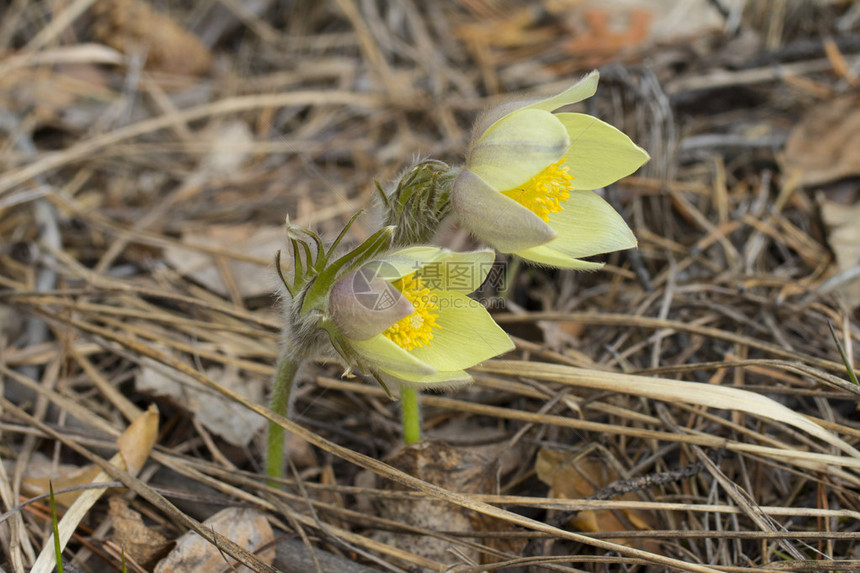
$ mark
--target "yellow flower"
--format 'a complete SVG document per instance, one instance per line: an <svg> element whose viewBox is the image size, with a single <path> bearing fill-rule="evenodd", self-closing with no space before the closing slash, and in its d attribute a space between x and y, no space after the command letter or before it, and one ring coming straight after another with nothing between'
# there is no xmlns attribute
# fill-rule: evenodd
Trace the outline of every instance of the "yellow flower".
<svg viewBox="0 0 860 573"><path fill-rule="evenodd" d="M495 255L489 250L461 253L433 247L411 247L379 258L346 275L335 284L329 296L329 333L336 348L349 363L368 370L384 383L404 384L423 387L456 385L472 381L465 369L485 360L513 349L513 343L480 303L466 296L483 283L492 267Z"/></svg>
<svg viewBox="0 0 860 573"><path fill-rule="evenodd" d="M591 116L578 113L553 113L558 109L590 97L596 92L598 73L593 72L557 96L530 103L511 103L492 110L479 121L467 154L466 163L453 185L451 200L460 221L476 236L500 252L511 253L537 263L569 269L595 269L602 264L584 261L579 258L636 247L636 239L620 215L594 191L634 172L649 159L648 154L617 129Z"/></svg>

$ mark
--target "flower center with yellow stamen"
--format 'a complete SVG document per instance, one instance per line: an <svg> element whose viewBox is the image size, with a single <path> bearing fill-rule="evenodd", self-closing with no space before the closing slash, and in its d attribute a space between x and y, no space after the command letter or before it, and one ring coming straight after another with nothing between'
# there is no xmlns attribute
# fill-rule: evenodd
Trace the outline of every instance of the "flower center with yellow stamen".
<svg viewBox="0 0 860 573"><path fill-rule="evenodd" d="M550 214L564 210L562 205L570 196L569 191L573 188L572 184L573 176L569 174L569 167L560 165L566 160L562 159L548 166L524 184L514 189L502 193L518 202L533 212L547 223Z"/></svg>
<svg viewBox="0 0 860 573"><path fill-rule="evenodd" d="M439 327L436 323L439 308L436 302L436 297L425 285L422 279L411 274L392 283L413 306L414 312L400 320L384 331L383 335L407 351L412 350L417 346L429 345L433 337L432 330Z"/></svg>

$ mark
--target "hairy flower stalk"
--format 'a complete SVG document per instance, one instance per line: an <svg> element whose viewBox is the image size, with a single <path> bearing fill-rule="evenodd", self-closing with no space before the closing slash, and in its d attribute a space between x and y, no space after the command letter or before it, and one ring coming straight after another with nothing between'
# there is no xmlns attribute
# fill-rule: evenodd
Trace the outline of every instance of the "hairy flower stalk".
<svg viewBox="0 0 860 573"><path fill-rule="evenodd" d="M285 271L281 264L281 252L276 253L275 266L283 285L282 300L283 328L281 350L270 400L271 411L286 417L290 408L293 384L298 370L304 361L324 352L330 344L327 334L319 325L325 320L329 291L340 278L390 248L393 234L391 226L381 229L356 248L339 257L334 256L347 231L360 213L352 218L328 249L315 233L286 221L287 236L290 242L289 263ZM267 441L267 475L276 478L283 477L284 429L273 421L269 426Z"/></svg>
<svg viewBox="0 0 860 573"><path fill-rule="evenodd" d="M512 102L492 110L479 120L468 151L464 168L459 172L451 190L452 207L461 223L480 239L501 252L510 253L539 264L570 269L596 269L602 264L580 260L584 257L636 247L636 239L620 215L594 191L632 173L648 160L648 154L617 129L591 116L578 113L557 113L558 109L590 97L596 90L599 75L594 71L572 87L553 97L533 102Z"/></svg>
<svg viewBox="0 0 860 573"><path fill-rule="evenodd" d="M511 341L480 304L466 296L481 286L492 266L494 255L490 250L458 253L434 247L416 247L390 251L396 230L386 226L356 248L337 258L332 255L346 231L327 250L314 233L288 223L288 235L292 246L290 272L280 272L284 289L284 348L274 383L271 406L277 414L287 415L294 377L302 361L323 353L340 357L348 373L357 372L374 377L386 390L394 386L406 400L418 395L411 389L454 386L472 381L465 369L513 348ZM276 424L270 424L267 472L272 477L283 476L283 430ZM417 403L404 409L404 427L407 440L415 440L419 434ZM280 253L276 259L277 269L281 270Z"/></svg>

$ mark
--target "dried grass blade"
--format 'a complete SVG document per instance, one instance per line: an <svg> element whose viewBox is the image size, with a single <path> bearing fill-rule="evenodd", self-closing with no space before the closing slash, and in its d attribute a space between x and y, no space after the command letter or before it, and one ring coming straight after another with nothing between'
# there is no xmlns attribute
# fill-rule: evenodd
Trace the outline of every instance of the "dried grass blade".
<svg viewBox="0 0 860 573"><path fill-rule="evenodd" d="M860 458L860 451L814 422L771 399L756 393L736 388L681 381L575 368L561 365L543 363L499 360L487 362L475 369L488 373L514 375L555 382L571 386L585 387L635 395L670 402L682 401L714 408L740 411L791 425L835 447L854 458Z"/></svg>
<svg viewBox="0 0 860 573"><path fill-rule="evenodd" d="M335 456L388 479L437 499L532 530L546 533L609 551L614 551L625 557L642 559L648 562L678 569L700 573L717 573L717 569L703 565L687 563L677 559L597 539L555 527L475 500L470 496L447 490L419 479L377 460L334 443L294 422L276 414L263 406L253 403L241 395L221 385L184 363L136 340L100 327L72 319L70 324L84 331L117 343L134 352L160 362L190 377L231 400L281 426L288 431ZM210 539L208 532L202 532L195 528L204 538Z"/></svg>
<svg viewBox="0 0 860 573"><path fill-rule="evenodd" d="M152 407L133 422L118 440L121 450L110 460L111 464L136 475L155 442L158 422L158 410ZM69 508L58 525L58 535L60 551L65 547L78 525L90 509L107 489L107 486L85 490ZM44 546L30 573L51 573L56 565L55 543L49 540ZM91 483L101 483L113 480L105 471L100 471Z"/></svg>
<svg viewBox="0 0 860 573"><path fill-rule="evenodd" d="M844 347L838 337L832 323L828 321L828 326L835 344L845 367L849 377L855 386L859 386L858 380L853 367Z"/></svg>

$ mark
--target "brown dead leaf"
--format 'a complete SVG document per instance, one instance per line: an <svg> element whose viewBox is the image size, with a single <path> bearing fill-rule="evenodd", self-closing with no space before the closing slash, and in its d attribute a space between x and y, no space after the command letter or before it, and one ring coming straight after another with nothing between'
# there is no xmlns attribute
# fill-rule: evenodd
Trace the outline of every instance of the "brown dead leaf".
<svg viewBox="0 0 860 573"><path fill-rule="evenodd" d="M80 467L66 464L55 465L47 457L36 454L27 466L22 482L22 493L33 496L48 493L50 481L55 492L66 488L91 484L102 471L95 463ZM134 475L138 473L154 445L158 430L158 411L153 405L136 419L132 423L116 441L125 465L125 469ZM68 507L84 492L81 490L54 495L58 504Z"/></svg>
<svg viewBox="0 0 860 573"><path fill-rule="evenodd" d="M535 468L539 479L551 487L548 497L568 499L583 499L593 494L596 490L616 481L619 477L617 472L603 460L596 457L583 457L575 453L543 449L538 452ZM650 523L651 517L647 512L626 509L616 512L608 510L590 511L580 511L568 522L570 526L584 532L597 532L626 531L631 528L641 530L654 529ZM619 539L618 542L633 547L647 545L632 539ZM634 493L623 495L620 499L638 500Z"/></svg>
<svg viewBox="0 0 860 573"><path fill-rule="evenodd" d="M120 547L133 559L142 565L148 565L163 553L171 543L162 534L146 525L138 512L130 508L125 500L117 496L111 496L109 500L109 507L108 514L111 519L114 531L111 536L114 542Z"/></svg>
<svg viewBox="0 0 860 573"><path fill-rule="evenodd" d="M575 339L581 338L586 329L586 325L582 322L570 321L562 321L558 323L560 330L561 330L571 337Z"/></svg>
<svg viewBox="0 0 860 573"><path fill-rule="evenodd" d="M261 265L233 259L226 259L226 263L221 268L216 262L214 256L200 250L174 246L165 249L164 258L181 274L189 276L210 290L222 296L228 296L230 292L221 272L229 272L230 276L226 279L234 284L239 295L243 297L254 297L274 292L276 285L274 274L270 269ZM283 247L285 238L283 227L264 227L244 225L212 225L203 230L184 233L182 239L184 243L212 249L237 252L270 260L275 252Z"/></svg>
<svg viewBox="0 0 860 573"><path fill-rule="evenodd" d="M290 432L286 432L285 441L285 448L286 454L291 463L299 469L314 468L319 466L319 462L313 446L308 442L300 437ZM260 432L260 445L262 450L266 436Z"/></svg>
<svg viewBox="0 0 860 573"><path fill-rule="evenodd" d="M230 443L239 446L246 446L266 424L266 420L257 414L204 388L196 380L177 372L167 373L156 365L146 362L135 379L135 386L138 391L171 398L188 410L205 428ZM206 374L220 384L237 392L256 403L262 403L265 398L265 383L261 380L244 377L237 369L212 367L206 370Z"/></svg>
<svg viewBox="0 0 860 573"><path fill-rule="evenodd" d="M34 67L24 66L0 72L0 107L19 114L28 114L35 125L63 126L75 130L90 126L104 114L105 101L111 101L115 96L107 86L104 72L96 65L79 64L49 67Z"/></svg>
<svg viewBox="0 0 860 573"><path fill-rule="evenodd" d="M469 436L469 441L476 445L462 446L457 448L473 453L487 460L498 460L498 475L506 475L519 469L522 462L523 457L527 455L527 447L519 442L512 448L509 442L510 435L505 429L495 426L486 426L470 417L463 417L448 421L444 424L428 429L427 436L435 440L455 443L462 440L464 436Z"/></svg>
<svg viewBox="0 0 860 573"><path fill-rule="evenodd" d="M97 40L125 54L140 52L146 54L146 67L151 70L180 75L196 75L204 73L210 68L212 58L208 49L197 37L186 30L167 15L156 11L144 0L102 0L93 4L92 12L93 18L92 36Z"/></svg>
<svg viewBox="0 0 860 573"><path fill-rule="evenodd" d="M137 475L148 457L156 441L158 430L159 415L158 411L154 406L150 406L143 414L136 418L117 440L120 452L125 462L127 471L133 475Z"/></svg>
<svg viewBox="0 0 860 573"><path fill-rule="evenodd" d="M578 323L567 321L560 322L552 321L536 321L536 324L541 331L547 348L552 351L561 352L568 348L577 346L578 333L584 331L584 326L577 327Z"/></svg>
<svg viewBox="0 0 860 573"><path fill-rule="evenodd" d="M86 466L80 467L68 464L53 465L52 460L40 453L36 453L27 465L22 482L22 494L33 497L47 493L51 482L55 492L63 489L92 483L93 479L100 471L99 467L91 464ZM82 492L80 491L55 494L55 499L58 504L68 508Z"/></svg>
<svg viewBox="0 0 860 573"><path fill-rule="evenodd" d="M110 464L136 475L155 442L153 436L157 435L159 417L157 408L153 405L145 412L136 418L117 441L121 443L120 451L109 460ZM73 533L92 507L108 488L104 487L96 487L82 491L70 506L57 525L57 542L61 551L65 548ZM54 570L56 558L54 544L53 533L51 537L43 547L31 569L31 573L47 573ZM97 466L97 474L91 479L94 485L103 484L110 481L110 476ZM127 460L132 460L133 466L126 465Z"/></svg>
<svg viewBox="0 0 860 573"><path fill-rule="evenodd" d="M275 557L274 534L264 514L258 510L243 508L227 508L217 513L203 523L204 527L220 534L233 541L248 551L254 553L263 561L271 565ZM155 568L154 573L222 572L236 562L195 532L190 531L179 538L177 545ZM237 573L251 573L251 569L244 566L238 566L231 570Z"/></svg>
<svg viewBox="0 0 860 573"><path fill-rule="evenodd" d="M649 0L549 0L548 10L565 14L579 25L586 24L590 34L600 46L590 46L583 44L584 36L575 39L587 51L597 51L602 47L614 47L615 52L624 47L635 46L647 41L668 41L682 37L693 37L718 31L724 26L724 21L716 11L707 9L708 0L661 0L657 2Z"/></svg>
<svg viewBox="0 0 860 573"><path fill-rule="evenodd" d="M822 220L827 228L827 240L834 252L839 272L844 272L860 265L860 204L853 205L847 205L835 202L822 197L819 201L821 209ZM860 278L855 278L839 285L836 290L843 295L845 303L852 311L860 305Z"/></svg>
<svg viewBox="0 0 860 573"><path fill-rule="evenodd" d="M783 167L786 171L801 170L801 185L816 185L834 181L847 177L860 175L860 101L855 94L822 103L809 109L794 128L788 139L782 159Z"/></svg>
<svg viewBox="0 0 860 573"><path fill-rule="evenodd" d="M649 0L550 0L547 4L547 9L564 20L568 32L563 47L567 54L582 61L584 66L597 67L651 43L678 41L683 37L695 38L721 29L724 23L715 11L707 9L707 0L661 0L657 2Z"/></svg>
<svg viewBox="0 0 860 573"><path fill-rule="evenodd" d="M566 44L567 53L584 59L588 66L598 66L622 51L638 46L648 39L651 31L653 15L650 10L639 8L625 11L623 24L619 29L618 22L619 9L606 9L605 0L600 2L601 6L589 7L585 9L580 22L586 22L586 29L580 29Z"/></svg>

